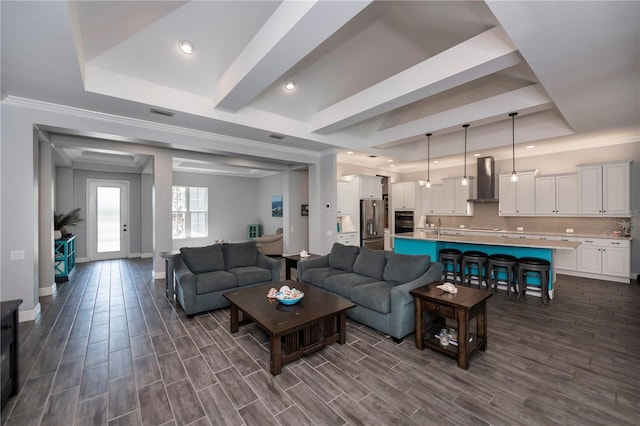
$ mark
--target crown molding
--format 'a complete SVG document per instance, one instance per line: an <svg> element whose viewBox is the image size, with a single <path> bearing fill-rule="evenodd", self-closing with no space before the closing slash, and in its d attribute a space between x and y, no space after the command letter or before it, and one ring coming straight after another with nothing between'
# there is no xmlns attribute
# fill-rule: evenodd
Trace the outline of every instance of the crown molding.
<svg viewBox="0 0 640 426"><path fill-rule="evenodd" d="M114 124L132 126L149 130L216 141L248 147L252 149L260 149L276 151L319 158L325 156L327 151L318 152L305 150L300 148L288 147L215 133L203 131L138 119L58 104L37 100L8 95L1 103L5 105L18 107L88 119L97 120Z"/></svg>

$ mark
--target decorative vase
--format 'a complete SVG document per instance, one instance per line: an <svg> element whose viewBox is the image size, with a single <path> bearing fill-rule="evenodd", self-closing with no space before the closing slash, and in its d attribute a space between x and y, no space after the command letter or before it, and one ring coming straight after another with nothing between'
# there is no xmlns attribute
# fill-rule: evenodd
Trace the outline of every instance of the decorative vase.
<svg viewBox="0 0 640 426"><path fill-rule="evenodd" d="M57 240L62 238L62 232L59 230L54 230L54 239Z"/></svg>

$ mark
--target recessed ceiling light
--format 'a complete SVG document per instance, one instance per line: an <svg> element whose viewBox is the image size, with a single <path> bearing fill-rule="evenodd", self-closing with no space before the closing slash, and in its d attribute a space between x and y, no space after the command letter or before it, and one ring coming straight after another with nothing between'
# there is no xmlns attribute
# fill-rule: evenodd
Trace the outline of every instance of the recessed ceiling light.
<svg viewBox="0 0 640 426"><path fill-rule="evenodd" d="M387 162L391 163L395 160L392 159L388 159Z"/></svg>
<svg viewBox="0 0 640 426"><path fill-rule="evenodd" d="M295 82L291 80L289 81L287 81L284 86L286 90L291 90L295 89Z"/></svg>
<svg viewBox="0 0 640 426"><path fill-rule="evenodd" d="M434 163L439 163L439 160L434 160Z"/></svg>
<svg viewBox="0 0 640 426"><path fill-rule="evenodd" d="M395 167L395 164L391 164L390 167Z"/></svg>
<svg viewBox="0 0 640 426"><path fill-rule="evenodd" d="M352 151L347 151L348 156L349 155L353 155L355 153Z"/></svg>
<svg viewBox="0 0 640 426"><path fill-rule="evenodd" d="M194 52L194 48L192 43L188 40L184 40L179 43L179 47L182 52L186 54L191 54Z"/></svg>
<svg viewBox="0 0 640 426"><path fill-rule="evenodd" d="M481 154L477 153L472 155L475 157L480 157Z"/></svg>
<svg viewBox="0 0 640 426"><path fill-rule="evenodd" d="M525 149L531 149L536 147L533 145L529 145L525 147L527 148Z"/></svg>

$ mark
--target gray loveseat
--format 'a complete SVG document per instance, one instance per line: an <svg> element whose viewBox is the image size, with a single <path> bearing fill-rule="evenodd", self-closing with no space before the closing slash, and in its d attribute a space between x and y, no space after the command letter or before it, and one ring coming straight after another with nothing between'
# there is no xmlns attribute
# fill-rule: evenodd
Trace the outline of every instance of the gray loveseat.
<svg viewBox="0 0 640 426"><path fill-rule="evenodd" d="M411 290L441 279L442 267L440 263L430 261L430 257L426 255L415 256L399 254L382 250L372 250L365 247L347 246L335 242L329 255L298 262L297 267L298 281L313 285L351 300L357 306L347 311L347 316L391 336L396 341L415 331L415 310L414 297L410 294Z"/></svg>
<svg viewBox="0 0 640 426"><path fill-rule="evenodd" d="M222 295L237 287L249 287L270 282L276 282L280 280L281 259L272 259L259 252L255 240L241 243L229 243L217 244L204 247L180 248L181 255L175 257L175 290L177 299L188 316L193 316L197 313L229 306L229 301Z"/></svg>

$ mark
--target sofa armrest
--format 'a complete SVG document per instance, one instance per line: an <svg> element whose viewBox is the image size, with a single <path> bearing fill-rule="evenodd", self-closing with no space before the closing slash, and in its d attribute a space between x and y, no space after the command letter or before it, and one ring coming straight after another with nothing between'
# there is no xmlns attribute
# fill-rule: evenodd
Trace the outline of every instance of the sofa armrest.
<svg viewBox="0 0 640 426"><path fill-rule="evenodd" d="M271 271L271 281L274 282L280 281L280 277L281 263L280 259L274 259L267 256L259 252L257 254L257 266Z"/></svg>
<svg viewBox="0 0 640 426"><path fill-rule="evenodd" d="M432 262L428 270L418 278L410 282L395 286L391 290L391 308L392 312L396 309L400 309L405 305L414 302L414 296L410 295L410 291L435 281L440 281L442 276L442 264L437 262Z"/></svg>
<svg viewBox="0 0 640 426"><path fill-rule="evenodd" d="M191 315L196 313L197 301L196 286L197 276L188 267L185 263L181 255L173 257L175 281L177 288L175 289L177 298L187 315Z"/></svg>
<svg viewBox="0 0 640 426"><path fill-rule="evenodd" d="M329 254L323 256L311 259L303 260L298 261L297 266L297 280L302 283L302 276L305 270L311 269L329 267Z"/></svg>

